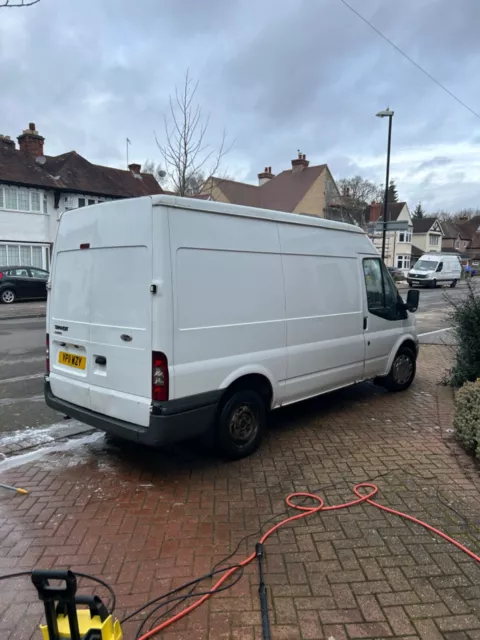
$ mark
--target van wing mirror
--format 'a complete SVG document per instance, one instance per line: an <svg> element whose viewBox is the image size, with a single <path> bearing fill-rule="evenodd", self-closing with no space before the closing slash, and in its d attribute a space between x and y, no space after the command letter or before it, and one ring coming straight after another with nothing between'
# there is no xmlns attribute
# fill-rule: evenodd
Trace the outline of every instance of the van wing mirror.
<svg viewBox="0 0 480 640"><path fill-rule="evenodd" d="M406 305L407 310L411 312L416 312L418 308L419 304L419 297L420 293L417 289L412 289L408 291Z"/></svg>

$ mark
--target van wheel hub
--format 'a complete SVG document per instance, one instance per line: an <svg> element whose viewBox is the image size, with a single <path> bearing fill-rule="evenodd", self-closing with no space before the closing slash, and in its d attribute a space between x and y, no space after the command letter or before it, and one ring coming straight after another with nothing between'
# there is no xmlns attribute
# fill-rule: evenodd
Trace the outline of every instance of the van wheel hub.
<svg viewBox="0 0 480 640"><path fill-rule="evenodd" d="M245 404L237 408L232 415L230 422L230 433L231 437L236 443L244 445L254 438L258 429L258 422L257 417L251 407Z"/></svg>
<svg viewBox="0 0 480 640"><path fill-rule="evenodd" d="M393 373L395 382L401 385L405 384L411 376L413 371L413 365L410 358L405 354L400 354L396 359L394 363L393 369Z"/></svg>

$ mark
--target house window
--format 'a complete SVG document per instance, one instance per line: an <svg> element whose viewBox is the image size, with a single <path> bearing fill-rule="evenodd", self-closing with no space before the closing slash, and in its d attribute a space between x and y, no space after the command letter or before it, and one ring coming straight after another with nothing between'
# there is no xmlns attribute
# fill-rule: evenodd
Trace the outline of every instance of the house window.
<svg viewBox="0 0 480 640"><path fill-rule="evenodd" d="M40 245L23 245L25 244L12 245L0 244L0 266L32 266L44 269L48 268L48 247Z"/></svg>
<svg viewBox="0 0 480 640"><path fill-rule="evenodd" d="M18 210L23 211L29 211L30 209L29 197L29 193L27 189L21 188L19 189L18 190L18 198L17 202L18 206Z"/></svg>
<svg viewBox="0 0 480 640"><path fill-rule="evenodd" d="M455 249L459 249L460 247L460 241L458 238L455 242Z"/></svg>
<svg viewBox="0 0 480 640"><path fill-rule="evenodd" d="M27 266L31 264L31 247L27 245L21 245L20 248L20 259L19 264L23 266L25 265Z"/></svg>
<svg viewBox="0 0 480 640"><path fill-rule="evenodd" d="M429 245L432 246L439 246L440 236L436 235L430 235L429 238Z"/></svg>
<svg viewBox="0 0 480 640"><path fill-rule="evenodd" d="M89 205L93 205L95 204L95 200L91 199L88 200L88 205L91 206Z"/></svg>
<svg viewBox="0 0 480 640"><path fill-rule="evenodd" d="M86 202L85 198L79 198L78 201L78 207L84 207L86 206Z"/></svg>
<svg viewBox="0 0 480 640"><path fill-rule="evenodd" d="M29 212L40 212L40 192L25 188L11 187L4 187L0 186L0 208L4 208L16 211Z"/></svg>
<svg viewBox="0 0 480 640"><path fill-rule="evenodd" d="M41 211L40 204L40 193L38 192L32 192L31 195L31 210L36 212L40 212Z"/></svg>
<svg viewBox="0 0 480 640"><path fill-rule="evenodd" d="M412 241L412 234L411 230L407 230L409 231L405 231L399 232L398 237L398 242L403 243L411 243Z"/></svg>
<svg viewBox="0 0 480 640"><path fill-rule="evenodd" d="M397 258L396 267L400 269L408 269L410 268L411 256L409 255L397 255Z"/></svg>
<svg viewBox="0 0 480 640"><path fill-rule="evenodd" d="M47 195L48 194L44 193L43 200L43 213L46 214L47 214L48 210L48 204Z"/></svg>
<svg viewBox="0 0 480 640"><path fill-rule="evenodd" d="M15 187L4 187L5 197L5 207L8 209L17 210L17 195L18 189Z"/></svg>
<svg viewBox="0 0 480 640"><path fill-rule="evenodd" d="M41 268L43 267L42 254L42 247L40 246L32 246L32 257L31 264L32 266Z"/></svg>

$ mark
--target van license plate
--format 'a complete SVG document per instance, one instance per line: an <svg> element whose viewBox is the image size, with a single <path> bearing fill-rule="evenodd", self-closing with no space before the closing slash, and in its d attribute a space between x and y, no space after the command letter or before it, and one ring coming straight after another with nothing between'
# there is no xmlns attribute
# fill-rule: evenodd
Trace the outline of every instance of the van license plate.
<svg viewBox="0 0 480 640"><path fill-rule="evenodd" d="M58 360L60 364L74 368L78 369L85 370L86 366L86 357L61 351L60 351Z"/></svg>

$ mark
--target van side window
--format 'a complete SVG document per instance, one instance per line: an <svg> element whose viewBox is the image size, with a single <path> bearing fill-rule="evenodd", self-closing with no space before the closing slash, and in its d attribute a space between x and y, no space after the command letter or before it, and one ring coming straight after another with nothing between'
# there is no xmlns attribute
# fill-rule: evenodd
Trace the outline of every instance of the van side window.
<svg viewBox="0 0 480 640"><path fill-rule="evenodd" d="M407 317L405 312L398 304L401 300L395 285L388 271L380 259L374 258L368 258L363 260L363 268L365 280L367 297L368 309L372 314L382 317L388 320L398 320Z"/></svg>
<svg viewBox="0 0 480 640"><path fill-rule="evenodd" d="M436 270L437 272L441 272L443 269L443 262L440 262Z"/></svg>

